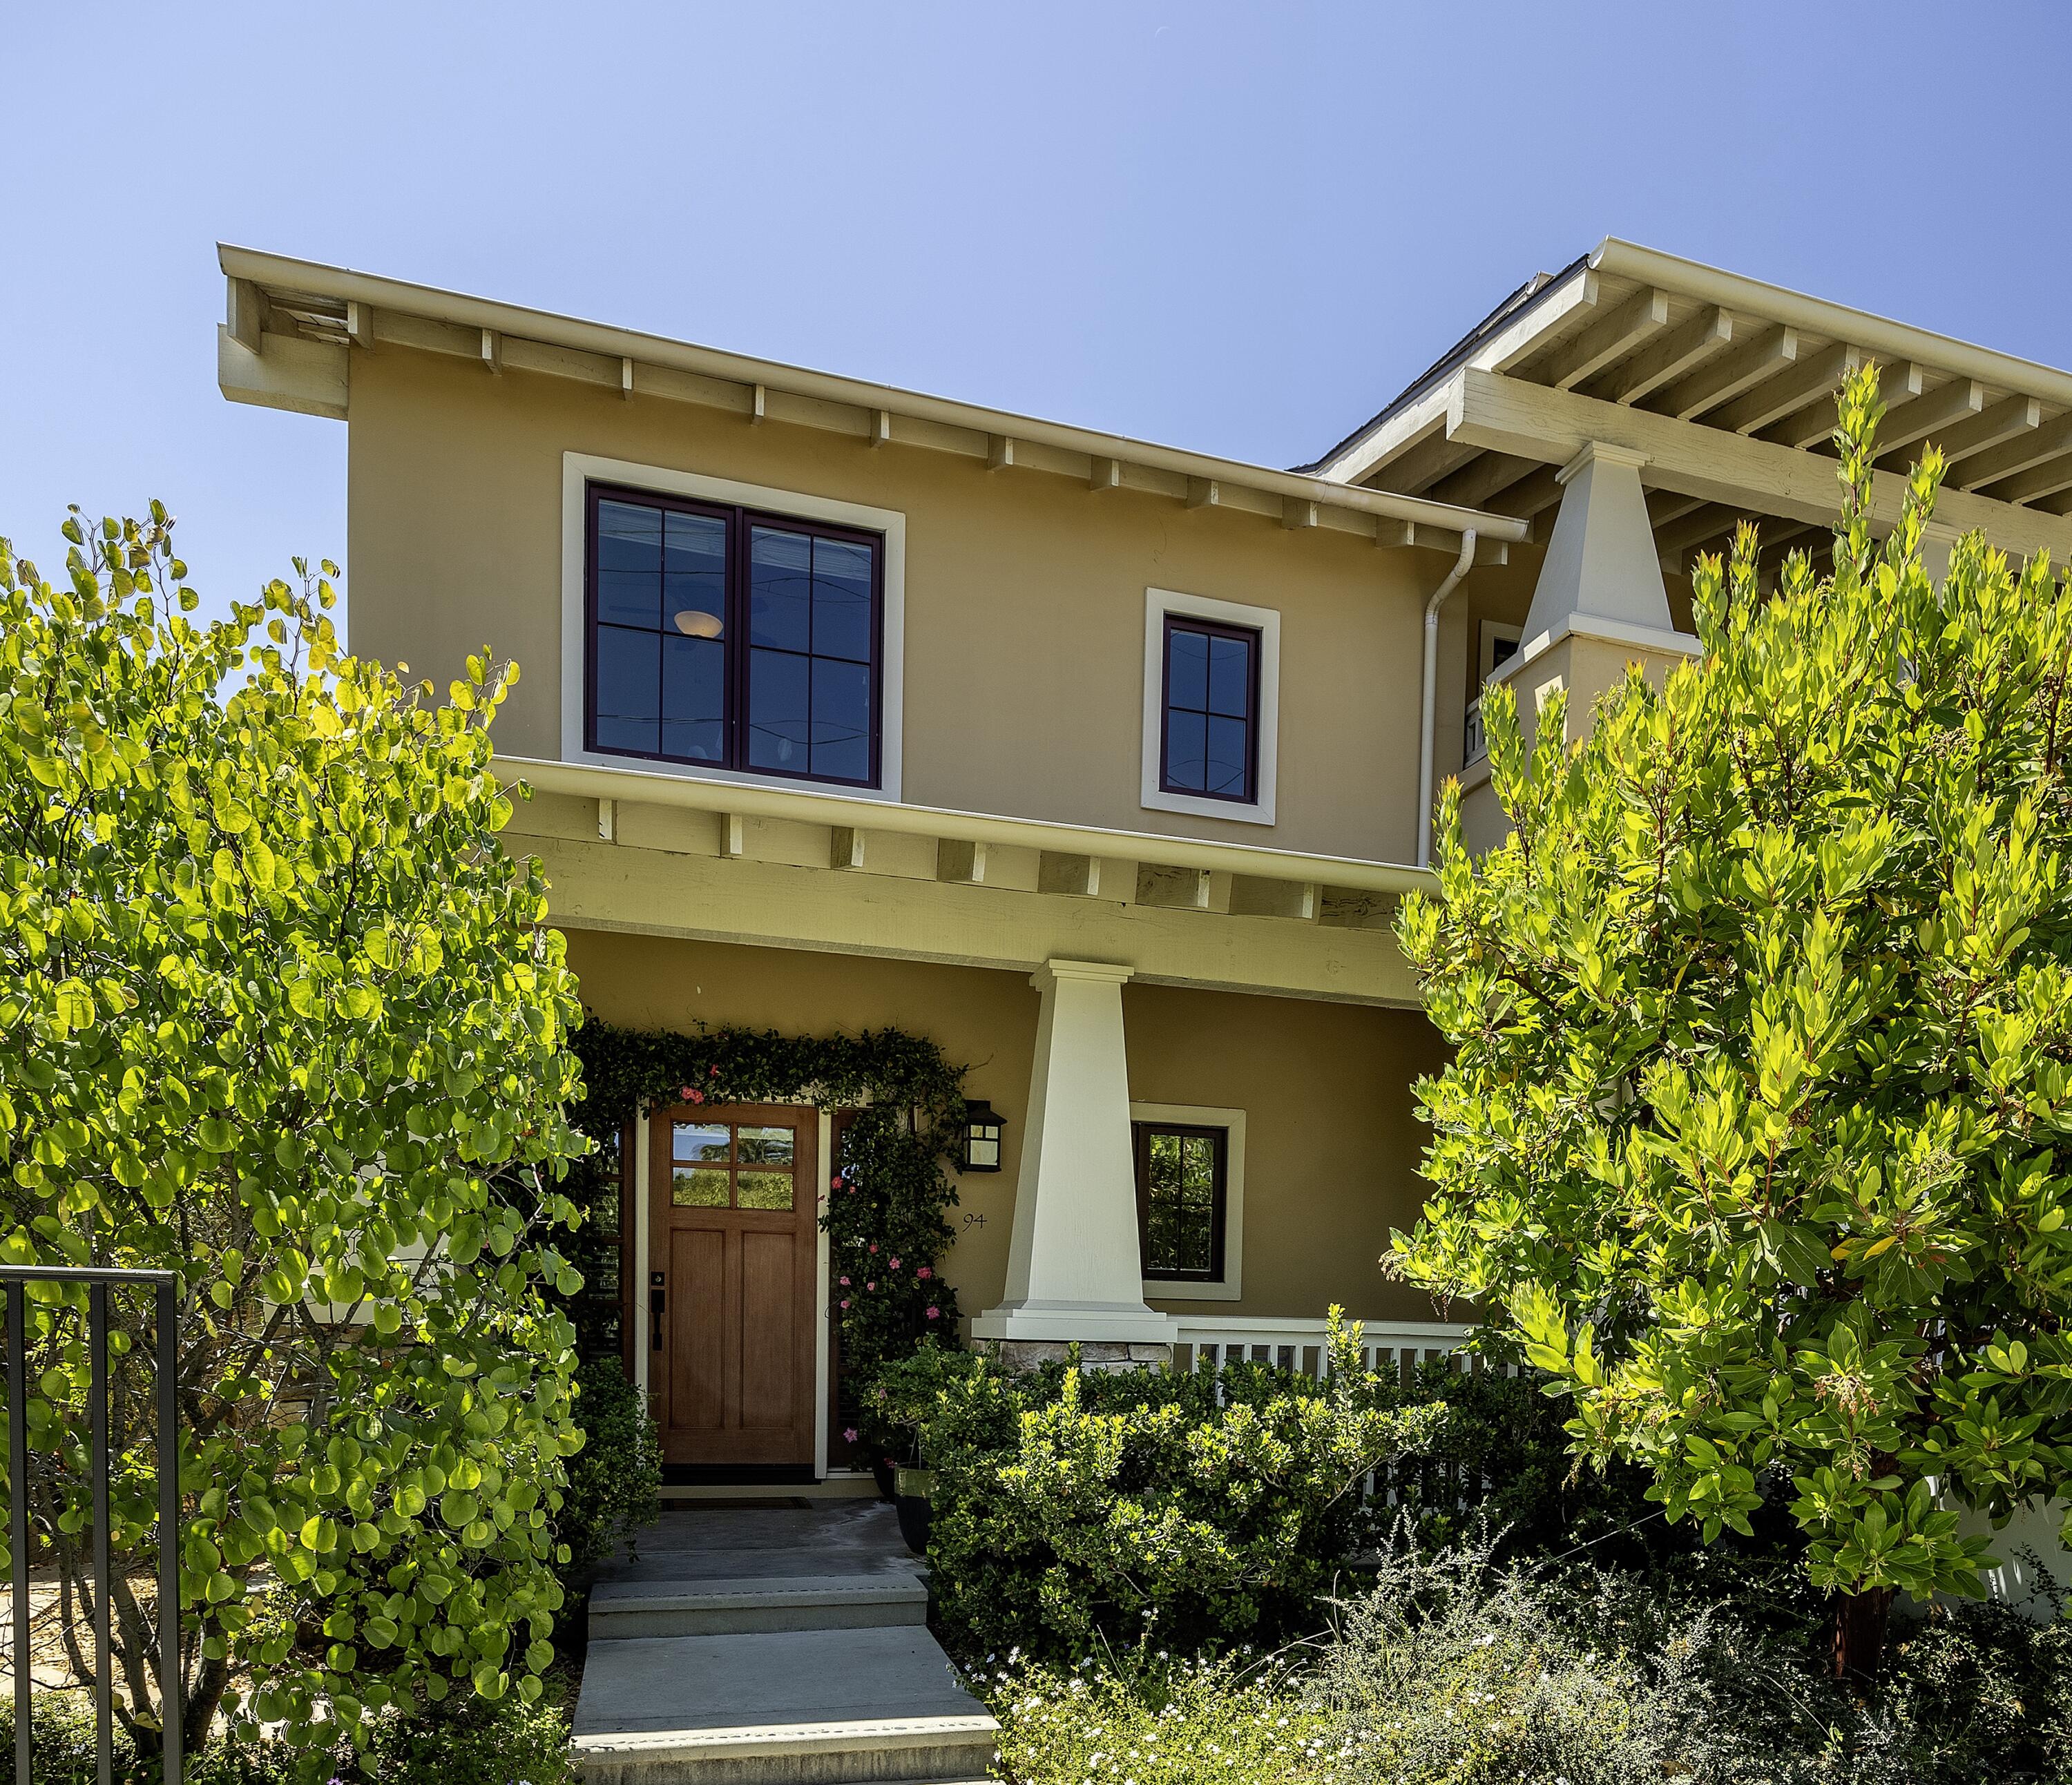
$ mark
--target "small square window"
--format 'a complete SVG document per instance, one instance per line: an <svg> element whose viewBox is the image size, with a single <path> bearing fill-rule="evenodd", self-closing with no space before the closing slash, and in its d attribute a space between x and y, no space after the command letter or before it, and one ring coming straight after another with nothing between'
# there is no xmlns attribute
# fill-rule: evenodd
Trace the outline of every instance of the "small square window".
<svg viewBox="0 0 2072 1785"><path fill-rule="evenodd" d="M1168 1282L1221 1282L1225 1273L1229 1131L1223 1127L1146 1121L1133 1123L1141 1272L1145 1278Z"/></svg>
<svg viewBox="0 0 2072 1785"><path fill-rule="evenodd" d="M1248 805L1257 802L1261 638L1257 630L1169 613L1164 624L1161 736L1159 786L1161 792Z"/></svg>

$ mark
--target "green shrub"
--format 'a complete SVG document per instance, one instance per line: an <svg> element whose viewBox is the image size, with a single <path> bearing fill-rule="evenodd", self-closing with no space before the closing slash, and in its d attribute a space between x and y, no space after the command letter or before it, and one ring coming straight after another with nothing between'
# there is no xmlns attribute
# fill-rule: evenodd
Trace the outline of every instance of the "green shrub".
<svg viewBox="0 0 2072 1785"><path fill-rule="evenodd" d="M1000 1668L967 1681L989 1704L1001 1724L998 1771L1010 1785L1060 1785L1109 1778L1141 1785L1194 1785L1208 1779L1232 1785L1276 1785L1295 1779L1328 1776L1329 1720L1290 1695L1281 1667L1236 1658L1175 1662L1139 1648L1100 1666Z"/></svg>
<svg viewBox="0 0 2072 1785"><path fill-rule="evenodd" d="M970 1652L1020 1646L1048 1657L1079 1658L1099 1639L1128 1642L1153 1634L1178 1653L1240 1640L1268 1643L1316 1626L1322 1603L1371 1524L1359 1486L1370 1472L1429 1446L1444 1418L1441 1409L1382 1405L1375 1380L1358 1369L1355 1340L1334 1319L1331 1377L1323 1383L1256 1365L1192 1375L1147 1373L1084 1377L1071 1367L1014 1376L980 1358L919 1360L890 1371L895 1401L923 1371L939 1376L919 1424L922 1457L936 1472L929 1564L944 1630Z"/></svg>
<svg viewBox="0 0 2072 1785"><path fill-rule="evenodd" d="M574 1785L576 1775L569 1753L568 1722L559 1709L545 1700L528 1705L512 1697L496 1704L474 1701L450 1713L406 1717L391 1715L377 1726L369 1758L372 1785Z"/></svg>
<svg viewBox="0 0 2072 1785"><path fill-rule="evenodd" d="M660 1515L660 1454L659 1434L643 1393L627 1379L618 1359L586 1362L578 1370L575 1416L586 1434L583 1446L566 1464L568 1479L556 1522L557 1537L570 1552L563 1568L565 1577L578 1574L607 1558L628 1537Z"/></svg>

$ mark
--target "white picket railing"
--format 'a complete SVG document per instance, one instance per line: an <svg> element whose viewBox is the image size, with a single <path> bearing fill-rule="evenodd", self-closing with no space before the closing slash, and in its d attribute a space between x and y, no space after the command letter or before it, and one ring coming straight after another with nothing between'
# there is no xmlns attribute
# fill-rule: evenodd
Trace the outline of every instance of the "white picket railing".
<svg viewBox="0 0 2072 1785"><path fill-rule="evenodd" d="M1326 1373L1327 1326L1326 1319L1288 1319L1254 1316L1219 1316L1181 1315L1174 1367L1186 1370L1215 1368L1227 1362L1249 1361L1267 1363L1320 1379ZM1416 1364L1439 1357L1457 1356L1473 1329L1466 1325L1433 1322L1371 1322L1364 1323L1359 1345L1363 1365L1372 1373L1406 1377Z"/></svg>

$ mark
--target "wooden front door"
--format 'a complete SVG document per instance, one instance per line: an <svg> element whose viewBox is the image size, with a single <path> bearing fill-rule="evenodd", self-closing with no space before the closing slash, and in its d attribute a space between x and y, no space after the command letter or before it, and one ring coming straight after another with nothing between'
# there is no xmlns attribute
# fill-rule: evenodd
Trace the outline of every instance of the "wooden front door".
<svg viewBox="0 0 2072 1785"><path fill-rule="evenodd" d="M818 1182L816 1110L791 1106L684 1106L657 1110L651 1121L650 1379L666 1464L794 1468L814 1463Z"/></svg>

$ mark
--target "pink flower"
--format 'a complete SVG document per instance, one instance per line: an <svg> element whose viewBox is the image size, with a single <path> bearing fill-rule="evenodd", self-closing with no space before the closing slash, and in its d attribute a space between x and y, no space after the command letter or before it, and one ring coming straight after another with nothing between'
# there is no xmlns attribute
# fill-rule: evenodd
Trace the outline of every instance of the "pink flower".
<svg viewBox="0 0 2072 1785"><path fill-rule="evenodd" d="M844 1298L840 1302L840 1307L844 1310L849 1309L851 1305L850 1299Z"/></svg>
<svg viewBox="0 0 2072 1785"><path fill-rule="evenodd" d="M896 1270L900 1268L901 1262L898 1257L893 1257L889 1262L891 1269Z"/></svg>
<svg viewBox="0 0 2072 1785"><path fill-rule="evenodd" d="M865 1287L867 1291L874 1292L876 1286L875 1281L866 1282Z"/></svg>
<svg viewBox="0 0 2072 1785"><path fill-rule="evenodd" d="M688 1100L694 1105L701 1104L705 1100L705 1094L703 1091L695 1088L692 1088L688 1090Z"/></svg>
<svg viewBox="0 0 2072 1785"><path fill-rule="evenodd" d="M850 1279L846 1274L839 1278L839 1286L845 1287L850 1286Z"/></svg>
<svg viewBox="0 0 2072 1785"><path fill-rule="evenodd" d="M932 1320L939 1318L939 1307L931 1305L927 1309L927 1317Z"/></svg>
<svg viewBox="0 0 2072 1785"><path fill-rule="evenodd" d="M841 1176L837 1175L830 1180L829 1186L830 1189L839 1189L844 1188L844 1180Z"/></svg>
<svg viewBox="0 0 2072 1785"><path fill-rule="evenodd" d="M919 1280L928 1280L933 1276L932 1268L925 1265L917 1269L916 1276Z"/></svg>
<svg viewBox="0 0 2072 1785"><path fill-rule="evenodd" d="M858 1433L855 1427L845 1428L843 1434L845 1442L853 1444L857 1441Z"/></svg>
<svg viewBox="0 0 2072 1785"><path fill-rule="evenodd" d="M878 1250L878 1247L876 1242L871 1242L869 1245L869 1252L874 1255Z"/></svg>
<svg viewBox="0 0 2072 1785"><path fill-rule="evenodd" d="M720 1069L716 1064L710 1066L709 1072L709 1076L713 1078L717 1078L719 1075Z"/></svg>
<svg viewBox="0 0 2072 1785"><path fill-rule="evenodd" d="M694 1094L693 1089L688 1085L680 1088L680 1094L682 1098L689 1101Z"/></svg>

